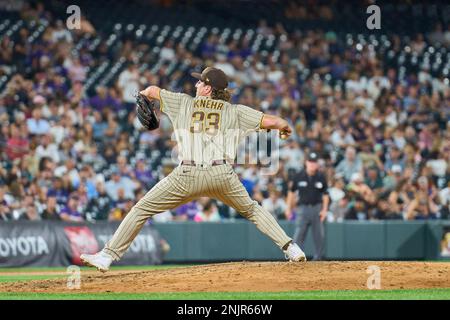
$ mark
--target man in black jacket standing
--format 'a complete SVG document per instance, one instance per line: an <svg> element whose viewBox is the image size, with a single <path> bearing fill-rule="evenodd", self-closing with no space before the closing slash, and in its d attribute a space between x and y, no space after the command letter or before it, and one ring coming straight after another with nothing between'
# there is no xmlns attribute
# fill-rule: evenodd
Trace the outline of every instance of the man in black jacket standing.
<svg viewBox="0 0 450 320"><path fill-rule="evenodd" d="M296 223L296 229L293 241L304 250L304 242L310 225L312 227L313 237L315 248L314 260L320 260L323 258L324 240L324 231L323 222L327 215L329 202L329 198L327 190L328 186L324 174L318 171L319 168L317 152L309 153L305 163L305 169L293 177L289 184L289 189L286 204L287 202L286 216L289 217L295 204L295 196L298 190L298 206L300 211Z"/></svg>

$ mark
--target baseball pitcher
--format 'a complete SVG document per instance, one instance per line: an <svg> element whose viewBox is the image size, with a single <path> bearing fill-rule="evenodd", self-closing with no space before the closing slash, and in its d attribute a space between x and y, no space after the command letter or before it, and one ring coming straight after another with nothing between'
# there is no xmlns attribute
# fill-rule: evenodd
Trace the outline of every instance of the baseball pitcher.
<svg viewBox="0 0 450 320"><path fill-rule="evenodd" d="M81 260L87 265L92 266L103 272L107 271L113 261L118 261L127 250L150 216L169 210L203 196L216 199L233 208L244 217L254 223L258 229L269 237L283 251L288 259L295 262L306 261L305 254L282 229L272 215L251 198L232 168L239 142L250 132L261 129L279 129L281 138L285 139L293 132L286 121L273 115L268 115L244 105L230 103L230 94L227 90L228 82L227 77L221 69L208 67L201 74L191 73L197 80L195 98L183 93L174 93L156 86L151 86L140 92L137 101L137 115L142 125L151 131L160 125L153 108L154 100L159 100L161 111L167 114L173 125L176 138L178 144L180 165L151 189L143 198L139 200L126 216L111 239L100 252L93 255L81 254Z"/></svg>

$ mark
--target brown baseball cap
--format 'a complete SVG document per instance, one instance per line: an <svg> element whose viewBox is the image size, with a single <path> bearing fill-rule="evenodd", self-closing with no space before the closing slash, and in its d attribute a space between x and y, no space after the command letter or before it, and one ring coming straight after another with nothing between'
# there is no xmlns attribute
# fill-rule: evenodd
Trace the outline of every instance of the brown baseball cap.
<svg viewBox="0 0 450 320"><path fill-rule="evenodd" d="M221 70L217 68L211 67L206 67L208 68L204 69L202 73L190 73L193 77L202 81L206 84L209 85L214 88L217 89L221 90L227 88L228 84L228 79L225 73Z"/></svg>

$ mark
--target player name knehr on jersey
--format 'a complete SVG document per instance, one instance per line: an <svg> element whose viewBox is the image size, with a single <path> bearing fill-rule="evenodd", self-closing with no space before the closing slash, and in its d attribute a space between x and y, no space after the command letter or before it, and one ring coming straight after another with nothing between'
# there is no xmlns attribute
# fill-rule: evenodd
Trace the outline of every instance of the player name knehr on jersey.
<svg viewBox="0 0 450 320"><path fill-rule="evenodd" d="M194 101L194 107L197 108L208 108L218 110L222 110L224 105L224 103L217 101L206 99L199 99Z"/></svg>

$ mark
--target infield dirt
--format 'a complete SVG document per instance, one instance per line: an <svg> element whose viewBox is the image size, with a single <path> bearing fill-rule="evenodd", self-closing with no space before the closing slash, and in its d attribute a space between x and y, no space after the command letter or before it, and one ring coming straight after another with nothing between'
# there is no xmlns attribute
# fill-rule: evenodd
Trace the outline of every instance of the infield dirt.
<svg viewBox="0 0 450 320"><path fill-rule="evenodd" d="M440 288L450 288L450 263L440 262L401 262L379 261L350 261L346 262L314 262L300 263L278 262L238 262L206 265L156 270L123 270L113 271L103 274L96 271L83 271L81 275L81 290L68 290L66 278L15 282L0 283L0 292L44 292L48 293L81 292L128 292L133 293L156 292L270 292L312 290L350 290L367 289L367 280L370 275L367 271L369 266L379 266L381 274L381 289L389 290L397 289Z"/></svg>

